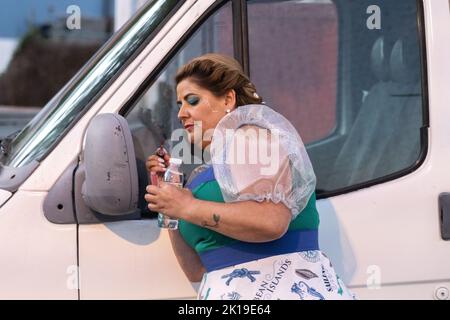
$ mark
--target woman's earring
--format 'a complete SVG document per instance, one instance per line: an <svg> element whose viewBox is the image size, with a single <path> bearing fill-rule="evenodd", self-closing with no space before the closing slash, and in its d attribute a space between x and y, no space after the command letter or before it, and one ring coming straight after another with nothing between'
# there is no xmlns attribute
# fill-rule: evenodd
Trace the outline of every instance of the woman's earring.
<svg viewBox="0 0 450 320"><path fill-rule="evenodd" d="M226 111L227 114L231 113L231 111L232 110L228 109Z"/></svg>

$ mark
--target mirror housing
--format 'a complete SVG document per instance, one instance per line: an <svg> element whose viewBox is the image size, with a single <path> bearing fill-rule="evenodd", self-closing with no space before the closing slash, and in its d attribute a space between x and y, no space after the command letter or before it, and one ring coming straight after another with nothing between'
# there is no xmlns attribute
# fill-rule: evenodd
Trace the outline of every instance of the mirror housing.
<svg viewBox="0 0 450 320"><path fill-rule="evenodd" d="M85 180L82 186L82 197L86 205L95 212L110 216L122 216L135 213L138 209L139 185L135 154L132 136L126 119L117 114L100 114L93 118L87 129L84 152L82 162L85 172Z"/></svg>

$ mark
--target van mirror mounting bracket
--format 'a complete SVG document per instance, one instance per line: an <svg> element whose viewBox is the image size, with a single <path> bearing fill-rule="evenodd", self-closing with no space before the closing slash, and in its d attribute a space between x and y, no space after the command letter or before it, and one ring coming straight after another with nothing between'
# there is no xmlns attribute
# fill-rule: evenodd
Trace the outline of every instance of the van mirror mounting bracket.
<svg viewBox="0 0 450 320"><path fill-rule="evenodd" d="M73 175L77 165L77 161L73 161L57 181L54 186L50 189L48 194L44 201L43 210L44 208L44 214L48 221L57 224L76 224L75 213L73 205Z"/></svg>

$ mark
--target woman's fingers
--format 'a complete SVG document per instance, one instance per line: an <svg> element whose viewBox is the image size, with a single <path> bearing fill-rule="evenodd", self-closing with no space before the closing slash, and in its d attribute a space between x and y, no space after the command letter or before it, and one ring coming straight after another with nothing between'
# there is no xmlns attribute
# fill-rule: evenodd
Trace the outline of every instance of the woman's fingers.
<svg viewBox="0 0 450 320"><path fill-rule="evenodd" d="M169 166L170 156L167 152L164 156L164 159L163 160L166 166Z"/></svg>
<svg viewBox="0 0 450 320"><path fill-rule="evenodd" d="M154 211L156 212L161 209L160 205L156 203L158 199L157 193L158 193L159 188L156 186L152 185L148 185L146 188L147 193L144 196L145 199L148 204L148 208L152 211Z"/></svg>
<svg viewBox="0 0 450 320"><path fill-rule="evenodd" d="M157 195L158 193L160 188L156 186L152 185L148 185L146 188L147 193L151 194L152 195Z"/></svg>
<svg viewBox="0 0 450 320"><path fill-rule="evenodd" d="M147 194L143 197L145 198L146 202L151 203L156 203L156 202L158 198L156 195L151 194Z"/></svg>
<svg viewBox="0 0 450 320"><path fill-rule="evenodd" d="M157 166L155 166L153 167L148 171L160 174L162 174L166 172L166 168L164 168Z"/></svg>
<svg viewBox="0 0 450 320"><path fill-rule="evenodd" d="M165 172L166 170L166 165L162 159L158 157L154 158L152 158L148 160L147 159L146 166L147 170L151 172Z"/></svg>
<svg viewBox="0 0 450 320"><path fill-rule="evenodd" d="M152 155L148 157L146 161L147 163L153 161L160 161L157 159L161 159L161 157L154 155Z"/></svg>
<svg viewBox="0 0 450 320"><path fill-rule="evenodd" d="M149 172L154 171L152 172L160 173L164 173L169 165L170 158L170 154L164 149L164 155L165 156L161 157L155 154L148 157L146 163L146 167Z"/></svg>
<svg viewBox="0 0 450 320"><path fill-rule="evenodd" d="M149 202L148 207L151 211L158 211L162 209L158 206L158 205L150 203Z"/></svg>

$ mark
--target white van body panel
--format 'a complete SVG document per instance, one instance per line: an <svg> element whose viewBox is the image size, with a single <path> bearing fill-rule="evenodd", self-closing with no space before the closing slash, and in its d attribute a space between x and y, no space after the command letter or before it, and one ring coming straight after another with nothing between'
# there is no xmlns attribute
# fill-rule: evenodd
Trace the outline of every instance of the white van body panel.
<svg viewBox="0 0 450 320"><path fill-rule="evenodd" d="M47 193L43 192L34 192L18 191L0 210L0 299L78 299L76 225L56 225L49 222L44 216L42 212L43 203Z"/></svg>
<svg viewBox="0 0 450 320"><path fill-rule="evenodd" d="M320 215L320 242L322 250L331 258L338 273L360 299L434 299L437 288L450 286L450 243L441 239L439 227L438 197L441 192L450 192L450 136L448 96L448 84L450 80L450 13L448 0L424 0L427 55L430 127L427 158L418 170L401 178L347 194L321 200L317 204ZM0 190L0 299L78 299L76 274L77 258L77 225L52 225L43 215L43 202L50 189L82 150L85 131L90 121L96 114L118 112L148 75L162 60L204 11L216 1L210 0L188 0L141 53L114 82L53 150L13 196L8 191ZM195 298L198 285L189 282L176 261L167 232L156 227L156 220L141 220L79 226L80 299L154 299Z"/></svg>
<svg viewBox="0 0 450 320"><path fill-rule="evenodd" d="M176 259L166 230L162 231L157 227L155 220L144 220L140 221L128 221L89 226L80 226L80 247L81 299L195 299L199 283L190 283L184 274Z"/></svg>
<svg viewBox="0 0 450 320"><path fill-rule="evenodd" d="M0 208L12 195L12 193L8 191L0 189Z"/></svg>
<svg viewBox="0 0 450 320"><path fill-rule="evenodd" d="M397 283L394 285L388 285L384 284L381 288L372 287L372 289L362 288L352 288L352 290L359 299L364 300L425 300L423 299L432 300L430 299L448 300L448 288L450 288L450 282L433 282L423 283L419 282L411 283ZM431 296L430 293L434 293Z"/></svg>

